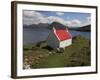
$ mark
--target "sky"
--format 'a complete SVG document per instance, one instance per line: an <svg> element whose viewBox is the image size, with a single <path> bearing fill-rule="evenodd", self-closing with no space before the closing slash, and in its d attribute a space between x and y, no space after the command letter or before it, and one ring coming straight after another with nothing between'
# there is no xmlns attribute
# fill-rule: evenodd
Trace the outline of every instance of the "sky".
<svg viewBox="0 0 100 80"><path fill-rule="evenodd" d="M81 27L87 25L89 25L91 22L91 14L89 13L81 13L77 12L79 13L75 12L66 12L52 11L40 11L28 10L24 10L23 13L23 24L26 25L36 24L43 23L49 23L50 24L55 21L59 22L67 26L72 27Z"/></svg>

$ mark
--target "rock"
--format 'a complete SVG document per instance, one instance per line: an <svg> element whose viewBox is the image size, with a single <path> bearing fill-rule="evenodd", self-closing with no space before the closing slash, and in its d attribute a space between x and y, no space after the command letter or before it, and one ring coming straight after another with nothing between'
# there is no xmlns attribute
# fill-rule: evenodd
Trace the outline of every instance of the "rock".
<svg viewBox="0 0 100 80"><path fill-rule="evenodd" d="M58 53L63 53L64 51L64 49L62 48L57 48L56 51Z"/></svg>
<svg viewBox="0 0 100 80"><path fill-rule="evenodd" d="M23 68L26 69L30 69L30 64L29 66L28 62L24 62Z"/></svg>
<svg viewBox="0 0 100 80"><path fill-rule="evenodd" d="M24 65L23 68L26 69L30 69L30 65Z"/></svg>
<svg viewBox="0 0 100 80"><path fill-rule="evenodd" d="M49 52L49 54L52 54L52 52Z"/></svg>
<svg viewBox="0 0 100 80"><path fill-rule="evenodd" d="M28 60L28 58L25 58L26 63Z"/></svg>
<svg viewBox="0 0 100 80"><path fill-rule="evenodd" d="M39 55L39 58L43 58L44 56L43 55Z"/></svg>

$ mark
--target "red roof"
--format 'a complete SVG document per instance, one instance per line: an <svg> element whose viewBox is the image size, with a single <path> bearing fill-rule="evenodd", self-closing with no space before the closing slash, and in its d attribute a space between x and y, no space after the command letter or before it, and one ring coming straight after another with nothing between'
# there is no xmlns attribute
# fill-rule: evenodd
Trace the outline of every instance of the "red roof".
<svg viewBox="0 0 100 80"><path fill-rule="evenodd" d="M67 31L62 29L58 30L55 30L55 33L57 37L60 41L66 40L72 38L71 34Z"/></svg>

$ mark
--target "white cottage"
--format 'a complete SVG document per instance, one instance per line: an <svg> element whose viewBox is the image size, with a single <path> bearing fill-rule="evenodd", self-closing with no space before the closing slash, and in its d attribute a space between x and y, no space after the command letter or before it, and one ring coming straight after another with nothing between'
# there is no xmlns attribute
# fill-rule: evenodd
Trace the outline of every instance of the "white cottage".
<svg viewBox="0 0 100 80"><path fill-rule="evenodd" d="M55 49L58 48L64 48L72 44L72 37L66 26L63 25L57 22L53 22L50 27L52 27L51 31L47 39L47 42L48 46L49 46Z"/></svg>

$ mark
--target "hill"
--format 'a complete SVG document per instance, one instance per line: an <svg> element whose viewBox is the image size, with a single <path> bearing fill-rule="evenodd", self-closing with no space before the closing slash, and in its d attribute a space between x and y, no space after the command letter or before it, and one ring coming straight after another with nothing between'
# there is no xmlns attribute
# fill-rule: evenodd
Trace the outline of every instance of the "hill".
<svg viewBox="0 0 100 80"><path fill-rule="evenodd" d="M53 27L53 26L57 29L63 28L64 30L66 27L66 26L58 22L54 22L50 24L46 23L42 23L29 25L25 25L22 27L27 28L45 28L52 29Z"/></svg>
<svg viewBox="0 0 100 80"><path fill-rule="evenodd" d="M49 47L45 41L44 42L40 42L36 45L28 45L24 46L23 50L24 54L23 52L24 56L24 62L26 65L30 65L30 68L45 68L60 67L68 67L83 66L87 66L91 65L91 57L90 42L89 40L79 35L80 36L77 36L73 38L73 42L72 45L65 48L65 51L60 53L53 49Z"/></svg>
<svg viewBox="0 0 100 80"><path fill-rule="evenodd" d="M53 26L57 29L61 29L61 28L65 29L66 27L70 29L70 30L83 31L91 31L91 25L88 25L80 27L73 27L75 28L71 27L68 27L58 22L54 22L50 24L46 23L42 23L29 25L25 25L22 27L27 28L45 28L52 29L53 27Z"/></svg>
<svg viewBox="0 0 100 80"><path fill-rule="evenodd" d="M49 24L45 23L41 23L37 24L27 25L22 26L25 28L48 28L49 26Z"/></svg>
<svg viewBox="0 0 100 80"><path fill-rule="evenodd" d="M91 31L91 25L87 25L85 26L72 28L68 28L71 30L82 31Z"/></svg>

